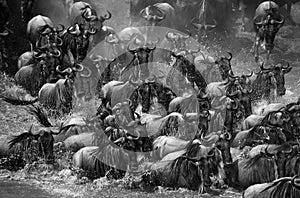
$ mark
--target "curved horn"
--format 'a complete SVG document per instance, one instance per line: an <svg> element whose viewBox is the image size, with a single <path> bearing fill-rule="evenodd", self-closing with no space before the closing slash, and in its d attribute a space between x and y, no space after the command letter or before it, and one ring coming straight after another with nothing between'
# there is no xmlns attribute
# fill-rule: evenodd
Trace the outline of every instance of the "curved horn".
<svg viewBox="0 0 300 198"><path fill-rule="evenodd" d="M116 44L120 42L120 40L116 34L110 34L110 35L109 35L105 37L105 41L110 44ZM115 38L109 39L113 36L112 35L114 35Z"/></svg>
<svg viewBox="0 0 300 198"><path fill-rule="evenodd" d="M72 35L80 35L81 32L78 24L76 24L74 28L74 26L70 26L67 30L68 33Z"/></svg>
<svg viewBox="0 0 300 198"><path fill-rule="evenodd" d="M72 70L80 72L83 71L84 67L82 64L77 63L77 64L74 65L76 66L72 67ZM80 68L75 68L78 67Z"/></svg>
<svg viewBox="0 0 300 198"><path fill-rule="evenodd" d="M127 98L126 101L127 101L129 106L132 106L132 100Z"/></svg>
<svg viewBox="0 0 300 198"><path fill-rule="evenodd" d="M274 155L268 152L268 147L270 146L266 146L264 152L267 156L271 157L275 156Z"/></svg>
<svg viewBox="0 0 300 198"><path fill-rule="evenodd" d="M295 182L295 180L297 177L297 175L296 175L292 178L291 182L293 186L299 190L300 190L300 185Z"/></svg>
<svg viewBox="0 0 300 198"><path fill-rule="evenodd" d="M87 30L87 33L91 35L95 35L97 33L97 29L93 28L92 30Z"/></svg>
<svg viewBox="0 0 300 198"><path fill-rule="evenodd" d="M139 131L134 131L138 134L136 138L130 138L133 140L138 140L140 137L141 136Z"/></svg>
<svg viewBox="0 0 300 198"><path fill-rule="evenodd" d="M52 31L52 29L49 25L45 25L43 26L38 28L38 30L37 30L40 35L44 36L48 34Z"/></svg>
<svg viewBox="0 0 300 198"><path fill-rule="evenodd" d="M136 53L136 49L130 49L130 42L127 47L127 51L134 55Z"/></svg>
<svg viewBox="0 0 300 198"><path fill-rule="evenodd" d="M226 52L229 54L229 58L227 58L230 62L233 56L231 52Z"/></svg>
<svg viewBox="0 0 300 198"><path fill-rule="evenodd" d="M234 98L233 100L235 104L235 106L232 106L233 111L234 110L237 110L239 106L239 101L236 101L238 100Z"/></svg>
<svg viewBox="0 0 300 198"><path fill-rule="evenodd" d="M63 44L63 40L59 37L57 37L57 41L56 46L61 47Z"/></svg>
<svg viewBox="0 0 300 198"><path fill-rule="evenodd" d="M207 153L207 157L214 157L215 155L215 153L213 149L211 150ZM209 153L212 152L212 154Z"/></svg>
<svg viewBox="0 0 300 198"><path fill-rule="evenodd" d="M253 76L254 72L252 70L251 73L247 75L244 75L249 78Z"/></svg>
<svg viewBox="0 0 300 198"><path fill-rule="evenodd" d="M61 71L59 67L61 66L59 64L56 68L56 70L57 72L62 74L65 73L70 73L68 74L72 73L72 69L70 68L66 68L65 70Z"/></svg>
<svg viewBox="0 0 300 198"><path fill-rule="evenodd" d="M264 68L264 63L262 63L262 65L260 67L261 71L270 71L271 69Z"/></svg>
<svg viewBox="0 0 300 198"><path fill-rule="evenodd" d="M0 34L1 37L8 36L10 34L9 31L5 30L1 33Z"/></svg>
<svg viewBox="0 0 300 198"><path fill-rule="evenodd" d="M287 67L282 67L283 72L286 73L290 72L292 68L289 63L287 63Z"/></svg>
<svg viewBox="0 0 300 198"><path fill-rule="evenodd" d="M227 132L224 134L225 139L229 141L229 139L230 141L232 137L231 133Z"/></svg>
<svg viewBox="0 0 300 198"><path fill-rule="evenodd" d="M40 59L45 58L46 54L42 52L40 52L36 54L34 53L33 52L33 57L36 59Z"/></svg>
<svg viewBox="0 0 300 198"><path fill-rule="evenodd" d="M50 53L50 55L56 58L60 57L61 55L61 51L57 49L54 50L55 53L53 54L54 53Z"/></svg>
<svg viewBox="0 0 300 198"><path fill-rule="evenodd" d="M90 69L90 68L87 67L82 65L84 69L85 68L88 72L88 74L82 74L81 72L80 76L85 78L89 78L91 76L92 72Z"/></svg>
<svg viewBox="0 0 300 198"><path fill-rule="evenodd" d="M273 20L273 24L274 23L281 25L284 23L284 19L283 15L280 14L282 20L280 21Z"/></svg>
<svg viewBox="0 0 300 198"><path fill-rule="evenodd" d="M112 15L107 9L107 14L106 14L103 16L101 16L102 21L109 20L112 16Z"/></svg>

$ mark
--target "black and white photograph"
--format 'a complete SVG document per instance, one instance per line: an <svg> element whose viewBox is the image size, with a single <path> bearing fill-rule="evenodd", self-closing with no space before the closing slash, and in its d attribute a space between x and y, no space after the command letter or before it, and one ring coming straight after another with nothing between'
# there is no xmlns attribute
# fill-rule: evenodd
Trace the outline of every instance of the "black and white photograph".
<svg viewBox="0 0 300 198"><path fill-rule="evenodd" d="M100 198L104 197L131 198L154 198L158 197L175 198L300 198L300 0L71 0L0 0L0 198Z"/></svg>

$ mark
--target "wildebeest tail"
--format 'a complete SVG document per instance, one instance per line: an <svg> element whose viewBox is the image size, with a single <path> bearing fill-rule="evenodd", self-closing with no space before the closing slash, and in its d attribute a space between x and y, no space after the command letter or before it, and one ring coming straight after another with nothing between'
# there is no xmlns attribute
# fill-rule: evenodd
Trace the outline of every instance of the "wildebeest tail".
<svg viewBox="0 0 300 198"><path fill-rule="evenodd" d="M4 101L13 105L28 105L36 103L38 100L38 98L36 98L32 100L26 101L28 100L20 100L22 99L7 97L9 96L0 95L0 98Z"/></svg>
<svg viewBox="0 0 300 198"><path fill-rule="evenodd" d="M29 106L28 105L27 111L28 109L28 112L36 118L39 122L41 124L46 127L52 127L52 124L50 122L46 113L42 108L42 107L38 105L33 105L33 104Z"/></svg>

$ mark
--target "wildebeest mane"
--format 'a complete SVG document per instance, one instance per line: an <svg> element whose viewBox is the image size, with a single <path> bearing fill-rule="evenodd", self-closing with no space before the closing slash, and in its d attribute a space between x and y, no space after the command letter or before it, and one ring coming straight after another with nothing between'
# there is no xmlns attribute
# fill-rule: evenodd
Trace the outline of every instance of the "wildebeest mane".
<svg viewBox="0 0 300 198"><path fill-rule="evenodd" d="M35 100L25 101L18 98L12 98L5 96L1 94L0 93L0 98L4 101L13 105L27 105L32 104L38 101L38 98L33 99Z"/></svg>
<svg viewBox="0 0 300 198"><path fill-rule="evenodd" d="M11 149L14 145L23 141L29 138L33 138L36 139L38 135L35 135L30 132L27 132L23 133L19 135L15 136L8 142L9 146L9 149Z"/></svg>
<svg viewBox="0 0 300 198"><path fill-rule="evenodd" d="M284 177L274 181L271 185L267 187L262 191L258 194L258 198L267 197L277 198L290 197L300 197L300 189L295 188L292 183L291 184L292 178L290 177Z"/></svg>
<svg viewBox="0 0 300 198"><path fill-rule="evenodd" d="M47 127L52 127L52 124L51 124L45 111L38 105L29 105L27 109L29 113L35 117L39 122L40 123L44 126Z"/></svg>
<svg viewBox="0 0 300 198"><path fill-rule="evenodd" d="M265 154L266 153L260 153L255 156L251 158L248 158L245 164L245 168L250 168L256 164L258 164L257 162L261 159L263 158L268 159ZM264 165L263 167L265 167Z"/></svg>

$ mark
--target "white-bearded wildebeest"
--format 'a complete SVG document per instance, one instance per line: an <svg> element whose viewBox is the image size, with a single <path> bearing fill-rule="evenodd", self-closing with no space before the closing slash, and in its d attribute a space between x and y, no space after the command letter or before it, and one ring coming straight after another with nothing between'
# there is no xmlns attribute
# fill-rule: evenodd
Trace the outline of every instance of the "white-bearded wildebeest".
<svg viewBox="0 0 300 198"><path fill-rule="evenodd" d="M297 176L291 177L283 177L275 180L268 183L258 184L248 187L243 193L243 198L265 198L270 197L275 198L288 197L295 198L300 196L300 186L299 184L300 180Z"/></svg>
<svg viewBox="0 0 300 198"><path fill-rule="evenodd" d="M283 25L284 21L284 17L280 14L278 10L279 8L277 4L271 1L267 1L262 3L261 3L256 10L255 16L253 20L254 27L256 32L256 38L252 51L254 52L255 56L256 63L259 59L259 47L261 42L262 42L264 50L268 53L266 59L268 60L271 53L274 47L274 40L276 35L279 30Z"/></svg>

